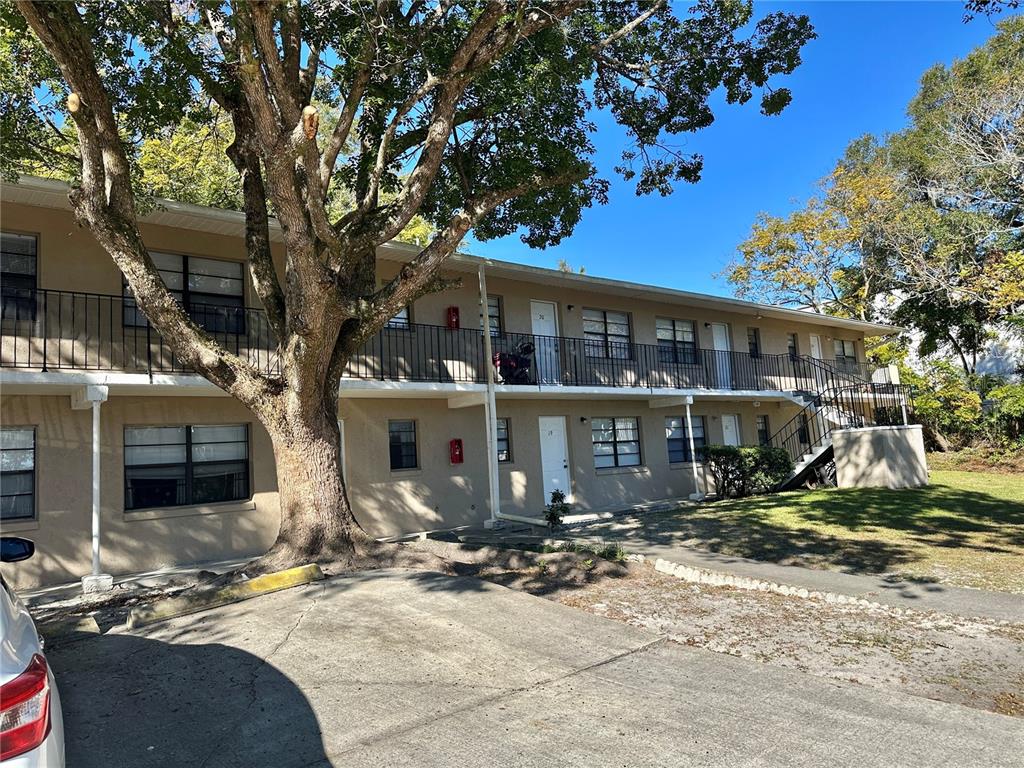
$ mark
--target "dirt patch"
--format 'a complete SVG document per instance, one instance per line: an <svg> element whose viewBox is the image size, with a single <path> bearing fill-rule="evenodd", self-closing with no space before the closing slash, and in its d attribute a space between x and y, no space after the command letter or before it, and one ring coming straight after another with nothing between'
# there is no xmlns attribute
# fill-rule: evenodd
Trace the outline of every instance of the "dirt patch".
<svg viewBox="0 0 1024 768"><path fill-rule="evenodd" d="M927 454L928 467L932 470L949 471L993 472L1016 475L1024 474L1024 452L1014 448L1004 448L989 446L978 446L947 452L931 452Z"/></svg>
<svg viewBox="0 0 1024 768"><path fill-rule="evenodd" d="M461 555L454 547L445 553L460 572L551 599L575 608L665 634L674 642L797 670L820 677L841 680L1020 717L1024 715L1024 625L889 608L842 605L733 588L696 585L656 572L650 564L609 562L585 553L569 552L548 554L480 549Z"/></svg>

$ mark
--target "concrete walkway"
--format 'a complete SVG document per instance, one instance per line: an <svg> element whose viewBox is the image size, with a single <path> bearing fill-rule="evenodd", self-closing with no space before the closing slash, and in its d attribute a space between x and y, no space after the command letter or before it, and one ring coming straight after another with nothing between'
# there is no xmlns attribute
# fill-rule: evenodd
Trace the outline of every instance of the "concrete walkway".
<svg viewBox="0 0 1024 768"><path fill-rule="evenodd" d="M673 536L662 527L646 527L641 516L568 529L557 534L555 538L596 544L619 543L627 552L641 554L652 560L660 558L681 565L804 588L810 591L831 592L902 608L1024 623L1024 596L1007 593L891 579L880 575L858 574L778 564L700 550L679 541L672 541ZM524 528L494 531L476 531L460 536L468 542L486 542L508 546L535 546L553 539Z"/></svg>
<svg viewBox="0 0 1024 768"><path fill-rule="evenodd" d="M64 704L68 766L184 766L266 768L393 766L481 768L531 766L822 766L1018 766L1024 739L1024 721L985 712L826 680L762 664L667 643L657 635L493 584L436 574L384 571L333 579L127 633L115 632L49 649Z"/></svg>

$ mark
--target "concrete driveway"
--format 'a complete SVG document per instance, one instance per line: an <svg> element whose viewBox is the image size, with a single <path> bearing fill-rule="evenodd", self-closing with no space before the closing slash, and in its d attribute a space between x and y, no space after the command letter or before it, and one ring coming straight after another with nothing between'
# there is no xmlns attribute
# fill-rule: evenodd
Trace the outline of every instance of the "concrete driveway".
<svg viewBox="0 0 1024 768"><path fill-rule="evenodd" d="M941 703L822 680L800 673L666 643L660 636L488 583L433 574L385 571L329 580L129 633L112 633L53 648L48 655L58 678L65 710L68 763L71 767L222 766L284 768L314 766L481 766L824 766L1016 766L1024 749L1024 721Z"/></svg>

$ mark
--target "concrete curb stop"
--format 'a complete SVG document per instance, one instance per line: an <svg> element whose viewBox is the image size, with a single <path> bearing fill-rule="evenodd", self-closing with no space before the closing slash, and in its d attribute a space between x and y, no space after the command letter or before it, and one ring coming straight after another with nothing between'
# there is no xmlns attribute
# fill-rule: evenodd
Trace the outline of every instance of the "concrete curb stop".
<svg viewBox="0 0 1024 768"><path fill-rule="evenodd" d="M180 596L148 605L133 607L128 616L126 624L131 629L162 621L245 600L265 594L325 579L324 575L318 565L310 564L278 572L262 575L247 581L229 585L212 591Z"/></svg>
<svg viewBox="0 0 1024 768"><path fill-rule="evenodd" d="M688 582L713 586L726 586L744 590L772 592L783 596L822 601L831 604L853 605L866 608L881 609L889 612L906 613L905 609L839 593L814 591L803 588L741 576L716 572L675 563L659 557L655 562L655 570Z"/></svg>
<svg viewBox="0 0 1024 768"><path fill-rule="evenodd" d="M36 628L47 642L56 644L70 641L88 636L102 634L96 619L92 616L62 619L41 623Z"/></svg>

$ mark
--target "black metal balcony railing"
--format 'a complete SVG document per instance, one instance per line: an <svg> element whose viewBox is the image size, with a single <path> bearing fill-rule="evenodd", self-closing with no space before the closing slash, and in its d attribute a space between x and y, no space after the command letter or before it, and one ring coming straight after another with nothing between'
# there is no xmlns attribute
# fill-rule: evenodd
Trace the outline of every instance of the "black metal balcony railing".
<svg viewBox="0 0 1024 768"><path fill-rule="evenodd" d="M862 383L872 377L869 369L785 354L754 356L746 353L674 348L635 343L602 345L601 351L611 356L593 357L594 345L582 339L506 333L492 337L493 352L513 352L523 341L534 345L529 383L571 386L752 390L795 390L816 393L826 388ZM132 301L119 296L41 290L3 297L0 306L0 366L50 371L68 369L154 373L180 373L188 371L155 330L139 318ZM356 351L344 374L346 378L393 381L485 383L487 372L482 331L412 324L405 327L386 327ZM192 304L188 312L224 346L267 374L280 373L280 362L272 333L262 310Z"/></svg>

